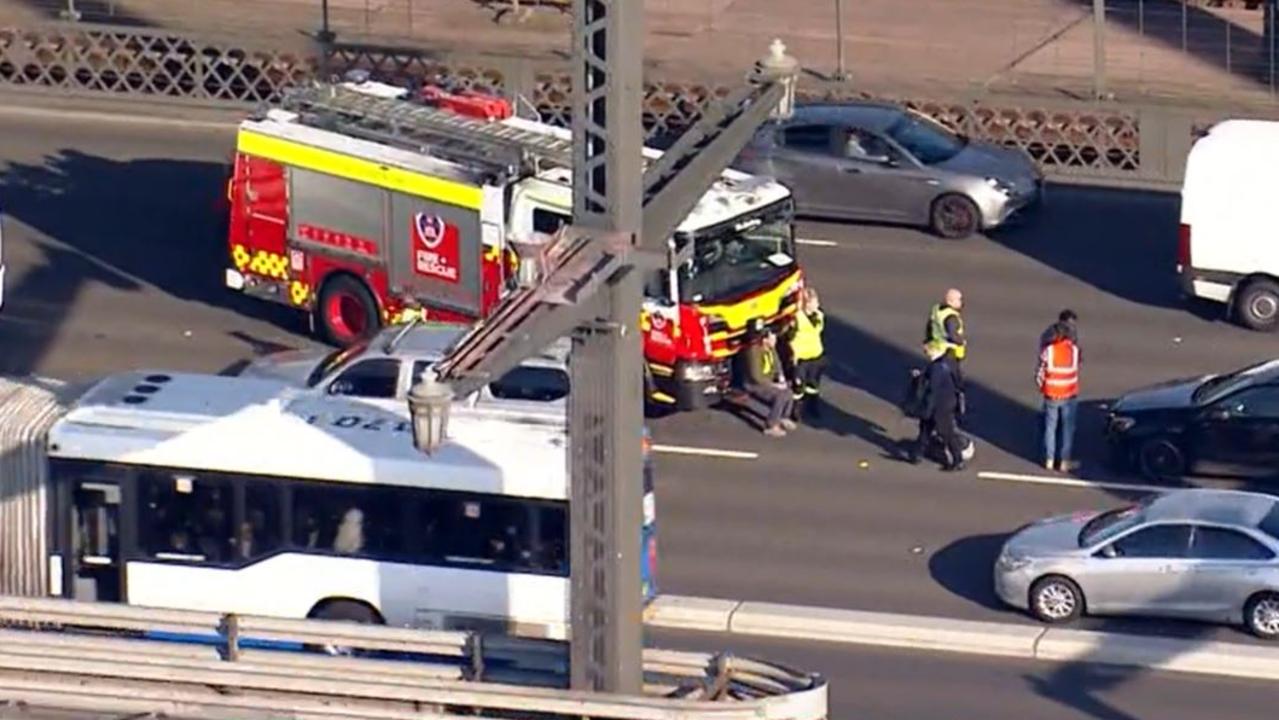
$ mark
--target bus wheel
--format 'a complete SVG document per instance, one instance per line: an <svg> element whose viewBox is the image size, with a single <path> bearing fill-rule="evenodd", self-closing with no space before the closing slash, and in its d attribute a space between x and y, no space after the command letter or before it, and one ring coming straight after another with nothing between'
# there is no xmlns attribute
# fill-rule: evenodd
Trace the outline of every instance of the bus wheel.
<svg viewBox="0 0 1279 720"><path fill-rule="evenodd" d="M322 603L310 612L309 619L349 622L372 625L380 625L385 623L374 609L363 603L349 600L335 600ZM309 646L308 649L330 655L339 656L350 656L361 654L353 648L331 644L324 644L317 646Z"/></svg>
<svg viewBox="0 0 1279 720"><path fill-rule="evenodd" d="M380 326L377 303L365 285L354 277L341 274L324 283L315 311L322 336L328 342L343 347L351 345L374 334Z"/></svg>

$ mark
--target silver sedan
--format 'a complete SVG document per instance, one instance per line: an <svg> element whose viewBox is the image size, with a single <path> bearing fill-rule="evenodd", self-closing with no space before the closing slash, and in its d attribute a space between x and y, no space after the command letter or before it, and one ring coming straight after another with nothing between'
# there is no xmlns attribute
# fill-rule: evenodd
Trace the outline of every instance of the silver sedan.
<svg viewBox="0 0 1279 720"><path fill-rule="evenodd" d="M1082 614L1158 616L1242 625L1261 639L1279 640L1279 502L1273 496L1244 492L1194 489L1169 492L1137 504L1100 513L1082 513L1040 520L1016 532L1004 545L995 563L994 581L997 594L1006 603L1049 623L1064 623Z"/></svg>
<svg viewBox="0 0 1279 720"><path fill-rule="evenodd" d="M1043 192L1043 177L1025 151L975 141L954 133L925 115L887 103L858 102L800 105L790 119L762 127L740 155L735 165L748 172L775 178L793 190L799 213L814 216L925 225L944 238L960 238L1001 225L1040 202Z"/></svg>

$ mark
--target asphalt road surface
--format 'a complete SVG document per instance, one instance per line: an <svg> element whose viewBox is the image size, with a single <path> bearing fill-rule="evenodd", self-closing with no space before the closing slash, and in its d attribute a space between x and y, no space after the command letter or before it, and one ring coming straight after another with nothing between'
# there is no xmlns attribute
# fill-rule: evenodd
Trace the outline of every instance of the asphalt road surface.
<svg viewBox="0 0 1279 720"><path fill-rule="evenodd" d="M1072 665L860 647L850 648L819 643L741 642L722 637L690 633L661 632L649 634L649 644L667 648L703 651L712 646L742 656L759 658L824 675L829 683L829 707L831 720L934 720L941 718L996 720L1196 720L1228 717L1234 720L1271 718L1279 692L1272 683L1093 665Z"/></svg>
<svg viewBox="0 0 1279 720"><path fill-rule="evenodd" d="M658 487L662 585L666 592L1023 622L994 602L989 570L1003 533L1037 516L1122 502L1130 493L978 479L975 470L1035 473L1037 405L1033 374L1038 334L1066 305L1080 313L1085 401L1079 436L1086 477L1104 476L1096 464L1099 403L1123 390L1155 380L1240 366L1274 354L1275 339L1228 325L1213 308L1187 307L1178 300L1172 271L1178 207L1175 196L1053 187L1046 209L1025 226L962 242L948 242L905 228L804 222L800 236L827 242L802 246L801 255L828 311L828 406L820 425L778 440L761 437L750 419L715 410L652 421L661 443L758 452L756 460L662 455ZM0 371L82 378L138 367L218 371L257 353L309 344L301 319L290 312L239 297L220 286L227 253L212 208L221 192L232 132L96 121L49 121L0 115L0 191L6 259L11 266L0 324ZM918 350L927 310L952 284L965 290L970 341L970 431L979 443L972 473L955 475L895 460L896 440L914 433L893 407ZM1168 624L1099 622L1098 626L1242 639L1237 631Z"/></svg>

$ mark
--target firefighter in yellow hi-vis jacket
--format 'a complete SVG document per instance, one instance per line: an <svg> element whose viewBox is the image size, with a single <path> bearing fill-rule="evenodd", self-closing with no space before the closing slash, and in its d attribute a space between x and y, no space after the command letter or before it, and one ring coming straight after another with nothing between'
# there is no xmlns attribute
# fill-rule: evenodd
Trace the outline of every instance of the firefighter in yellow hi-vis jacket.
<svg viewBox="0 0 1279 720"><path fill-rule="evenodd" d="M794 403L792 412L797 421L803 417L818 418L820 414L820 382L826 365L822 336L825 321L816 290L807 286L802 292L799 311L796 315L790 339L790 353L794 364L793 383Z"/></svg>

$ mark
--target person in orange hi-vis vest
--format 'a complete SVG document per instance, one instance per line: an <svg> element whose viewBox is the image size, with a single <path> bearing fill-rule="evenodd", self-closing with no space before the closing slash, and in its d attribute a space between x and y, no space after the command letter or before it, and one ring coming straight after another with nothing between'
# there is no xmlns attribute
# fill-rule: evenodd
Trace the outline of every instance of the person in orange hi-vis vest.
<svg viewBox="0 0 1279 720"><path fill-rule="evenodd" d="M1079 466L1071 458L1079 384L1080 351L1071 328L1059 321L1051 330L1051 340L1041 350L1036 380L1044 399L1044 467L1050 470L1058 468L1065 472L1073 472ZM1058 428L1061 432L1060 445L1060 465L1057 465Z"/></svg>

